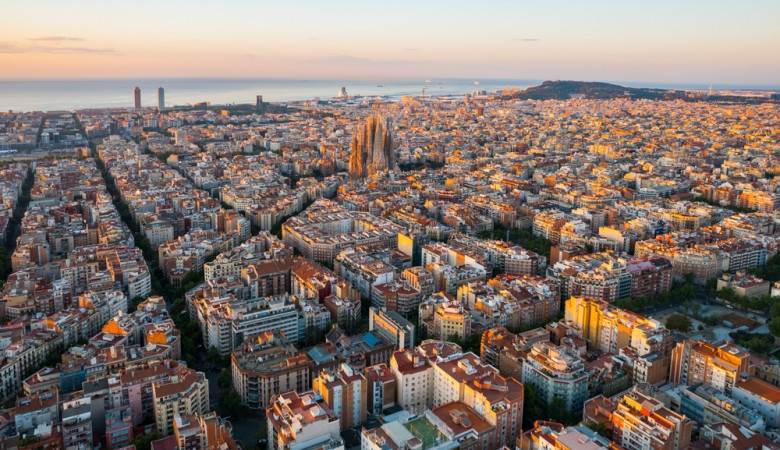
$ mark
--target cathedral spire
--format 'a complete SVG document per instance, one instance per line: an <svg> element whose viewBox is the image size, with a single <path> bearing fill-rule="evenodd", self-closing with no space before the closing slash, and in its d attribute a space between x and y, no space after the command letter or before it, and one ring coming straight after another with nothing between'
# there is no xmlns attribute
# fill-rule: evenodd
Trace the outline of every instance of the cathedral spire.
<svg viewBox="0 0 780 450"><path fill-rule="evenodd" d="M392 127L390 121L377 115L366 119L366 123L353 133L349 169L350 175L355 178L374 175L388 169L393 169L395 165L395 155L391 133Z"/></svg>

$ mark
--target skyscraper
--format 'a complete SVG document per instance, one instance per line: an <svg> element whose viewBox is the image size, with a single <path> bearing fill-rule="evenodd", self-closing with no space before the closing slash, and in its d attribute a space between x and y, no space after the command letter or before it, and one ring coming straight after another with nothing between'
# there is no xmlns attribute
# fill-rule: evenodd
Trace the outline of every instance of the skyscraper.
<svg viewBox="0 0 780 450"><path fill-rule="evenodd" d="M161 112L165 107L165 96L164 89L163 87L159 87L157 92L158 96L158 108ZM140 98L137 103L138 107L140 107Z"/></svg>
<svg viewBox="0 0 780 450"><path fill-rule="evenodd" d="M261 95L257 95L256 98L256 108L258 108L258 109L262 106L263 100L263 96Z"/></svg>
<svg viewBox="0 0 780 450"><path fill-rule="evenodd" d="M386 169L393 169L395 165L395 153L391 131L392 125L390 120L377 116L368 118L366 124L357 130L353 136L349 166L349 172L352 177L357 178L374 175Z"/></svg>
<svg viewBox="0 0 780 450"><path fill-rule="evenodd" d="M134 105L135 109L141 109L141 88L136 86L134 89Z"/></svg>

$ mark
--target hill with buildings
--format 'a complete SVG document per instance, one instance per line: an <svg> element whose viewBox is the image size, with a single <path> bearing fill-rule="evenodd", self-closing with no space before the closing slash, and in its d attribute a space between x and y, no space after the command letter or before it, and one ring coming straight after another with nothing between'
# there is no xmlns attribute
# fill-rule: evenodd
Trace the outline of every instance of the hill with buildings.
<svg viewBox="0 0 780 450"><path fill-rule="evenodd" d="M698 101L751 103L776 102L779 100L766 96L750 95L708 95L704 92L676 90L672 89L646 88L636 88L601 82L593 82L562 80L546 81L540 85L531 87L507 97L528 100L563 100L571 98L600 99L617 99L621 98L630 99L673 100Z"/></svg>

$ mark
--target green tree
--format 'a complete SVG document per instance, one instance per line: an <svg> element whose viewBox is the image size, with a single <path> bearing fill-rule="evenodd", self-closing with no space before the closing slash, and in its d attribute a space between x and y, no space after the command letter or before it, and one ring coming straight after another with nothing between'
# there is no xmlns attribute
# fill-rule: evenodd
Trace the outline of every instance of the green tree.
<svg viewBox="0 0 780 450"><path fill-rule="evenodd" d="M241 407L240 404L240 396L232 389L222 394L219 400L219 405L227 411L228 415L233 416L237 416L240 412Z"/></svg>
<svg viewBox="0 0 780 450"><path fill-rule="evenodd" d="M698 317L699 314L701 310L701 303L695 301L691 303L691 310L694 317Z"/></svg>
<svg viewBox="0 0 780 450"><path fill-rule="evenodd" d="M589 421L586 425L587 427L596 432L600 435L608 439L612 440L612 433L610 428L603 422Z"/></svg>
<svg viewBox="0 0 780 450"><path fill-rule="evenodd" d="M206 361L214 365L219 364L222 362L222 356L216 347L212 346L210 346L206 356Z"/></svg>
<svg viewBox="0 0 780 450"><path fill-rule="evenodd" d="M220 371L217 380L217 385L220 389L224 391L229 389L232 385L232 373L230 368L225 368Z"/></svg>
<svg viewBox="0 0 780 450"><path fill-rule="evenodd" d="M701 320L705 323L710 326L715 326L719 325L721 322L721 318L715 315L710 315L702 318Z"/></svg>
<svg viewBox="0 0 780 450"><path fill-rule="evenodd" d="M464 340L462 348L464 352L471 352L477 355L480 355L481 347L481 334L477 333L472 333L469 337Z"/></svg>
<svg viewBox="0 0 780 450"><path fill-rule="evenodd" d="M368 332L369 330L369 323L367 319L361 317L355 320L352 324L351 328L352 335L355 335Z"/></svg>
<svg viewBox="0 0 780 450"><path fill-rule="evenodd" d="M139 305L144 301L144 298L140 297L141 296L136 296L131 300L129 308L129 312L133 312L137 310Z"/></svg>
<svg viewBox="0 0 780 450"><path fill-rule="evenodd" d="M183 298L177 298L173 303L169 310L171 316L178 316L184 312L186 308L186 304Z"/></svg>
<svg viewBox="0 0 780 450"><path fill-rule="evenodd" d="M767 333L752 333L742 330L730 332L729 336L733 339L736 344L744 347L754 352L768 356L774 346L775 337L771 334Z"/></svg>
<svg viewBox="0 0 780 450"><path fill-rule="evenodd" d="M523 429L531 429L535 420L544 419L546 415L544 406L540 398L536 395L535 390L531 384L524 384L523 424Z"/></svg>
<svg viewBox="0 0 780 450"><path fill-rule="evenodd" d="M160 434L156 432L150 434L137 436L130 442L135 446L136 450L150 450L152 442L161 438Z"/></svg>
<svg viewBox="0 0 780 450"><path fill-rule="evenodd" d="M555 397L549 405L547 405L547 416L552 420L563 424L567 426L573 425L579 422L581 418L578 414L569 411L566 407L565 401L561 398Z"/></svg>
<svg viewBox="0 0 780 450"><path fill-rule="evenodd" d="M780 317L776 316L775 316L771 322L769 324L769 330L771 334L775 336L780 337Z"/></svg>
<svg viewBox="0 0 780 450"><path fill-rule="evenodd" d="M679 314L673 314L667 318L666 323L666 327L671 330L679 331L685 333L689 332L692 328L692 323L691 319L687 316Z"/></svg>

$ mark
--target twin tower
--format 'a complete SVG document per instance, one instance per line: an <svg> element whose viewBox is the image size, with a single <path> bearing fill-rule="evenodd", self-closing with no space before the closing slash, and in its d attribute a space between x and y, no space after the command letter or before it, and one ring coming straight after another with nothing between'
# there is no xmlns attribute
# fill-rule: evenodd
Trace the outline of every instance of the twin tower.
<svg viewBox="0 0 780 450"><path fill-rule="evenodd" d="M351 177L358 178L372 176L385 170L396 168L395 153L391 131L392 127L391 121L378 116L368 118L366 124L356 130L353 136L351 147L351 154L349 162L349 172Z"/></svg>

